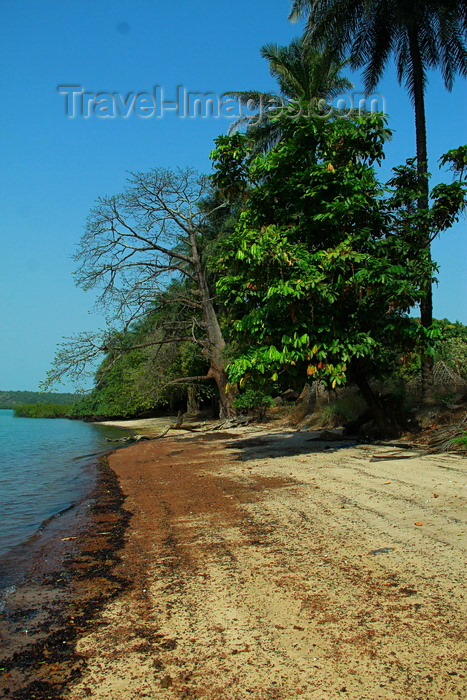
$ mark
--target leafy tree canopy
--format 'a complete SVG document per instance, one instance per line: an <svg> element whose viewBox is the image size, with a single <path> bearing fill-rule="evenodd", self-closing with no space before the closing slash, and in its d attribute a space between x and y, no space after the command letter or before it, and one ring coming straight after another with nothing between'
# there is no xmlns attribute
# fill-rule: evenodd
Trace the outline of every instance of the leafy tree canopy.
<svg viewBox="0 0 467 700"><path fill-rule="evenodd" d="M406 223L413 213L411 205L417 198L418 180L414 172L414 187L409 177L391 197L375 176L373 164L383 158L383 144L387 136L385 121L380 115L330 121L308 119L284 120L285 138L268 153L249 162L249 152L245 151L250 189L246 206L235 232L227 239L225 252L216 260L221 276L217 287L230 313L227 335L238 344L241 354L230 364L230 376L233 382L242 382L251 375L269 375L276 382L282 372L294 371L324 380L334 388L350 378L361 384L370 376L394 366L394 351L413 345L424 330L406 315L410 308L422 298L422 280L434 272L428 251L421 249L418 231ZM216 177L225 177L231 167L226 140L218 153ZM433 229L442 225L435 221L438 201L436 193L432 208L424 213ZM240 145L236 134L233 157L238 161ZM403 175L411 172L410 163Z"/></svg>
<svg viewBox="0 0 467 700"><path fill-rule="evenodd" d="M399 82L404 82L414 106L417 170L420 181L418 207L421 213L429 208L428 164L425 105L425 90L428 80L428 73L432 68L440 69L447 89L451 91L456 73L467 77L467 47L466 43L467 17L467 3L463 0L415 0L411 2L402 0L293 0L291 18L307 17L306 36L311 45L325 45L332 54L348 57L353 68L364 67L363 75L366 89L370 92L375 88L382 76L390 58L394 56ZM433 400L431 389L433 385L432 360L428 347L422 349L422 393L424 404ZM432 325L433 312L431 276L428 272L420 305L421 324L427 329ZM418 223L425 250L430 250L430 231L424 228L424 218L420 215Z"/></svg>

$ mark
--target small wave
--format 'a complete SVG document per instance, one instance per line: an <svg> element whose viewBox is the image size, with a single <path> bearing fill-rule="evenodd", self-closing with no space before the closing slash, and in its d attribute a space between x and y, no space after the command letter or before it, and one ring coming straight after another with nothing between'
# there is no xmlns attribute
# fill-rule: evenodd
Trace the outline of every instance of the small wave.
<svg viewBox="0 0 467 700"><path fill-rule="evenodd" d="M100 457L113 450L104 440L109 436L126 434L126 431L75 421L49 421L37 419L14 419L10 412L0 412L0 486L0 559L10 552L14 554L18 547L41 534L49 523L78 504L92 492L96 477L96 466Z"/></svg>
<svg viewBox="0 0 467 700"><path fill-rule="evenodd" d="M70 461L78 461L84 459L92 458L94 457L98 457L104 454L110 450L101 450L101 451L75 456L70 459Z"/></svg>
<svg viewBox="0 0 467 700"><path fill-rule="evenodd" d="M17 587L14 585L10 585L2 589L0 587L0 613L4 612L6 605L7 598L16 591Z"/></svg>

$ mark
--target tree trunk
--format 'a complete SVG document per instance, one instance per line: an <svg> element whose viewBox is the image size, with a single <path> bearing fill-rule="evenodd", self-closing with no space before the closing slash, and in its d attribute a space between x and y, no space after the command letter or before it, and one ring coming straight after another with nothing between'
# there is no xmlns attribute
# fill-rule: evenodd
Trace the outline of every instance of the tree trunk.
<svg viewBox="0 0 467 700"><path fill-rule="evenodd" d="M419 176L420 194L418 201L418 209L428 211L429 195L426 125L424 94L424 72L416 28L409 30L409 40L413 77L413 91L415 115L417 170ZM434 399L433 361L426 351L426 348L422 348L421 361L422 404L432 403ZM431 327L433 320L432 281L431 269L424 282L422 288L424 295L420 305L420 317L421 325L425 328ZM428 256L428 262L431 263L430 239L429 230L420 231L421 245L426 249Z"/></svg>
<svg viewBox="0 0 467 700"><path fill-rule="evenodd" d="M353 371L355 382L360 390L371 412L373 419L383 435L386 435L388 431L388 425L386 417L382 407L366 378L364 367L360 367Z"/></svg>
<svg viewBox="0 0 467 700"><path fill-rule="evenodd" d="M193 415L197 414L199 411L199 404L196 395L196 388L192 385L189 384L187 387L187 413Z"/></svg>
<svg viewBox="0 0 467 700"><path fill-rule="evenodd" d="M220 406L219 417L222 418L230 418L236 415L236 411L233 404L237 392L231 386L227 391L228 383L228 377L223 367L215 367L213 363L211 363L211 367L207 375L212 377L216 383L219 393Z"/></svg>
<svg viewBox="0 0 467 700"><path fill-rule="evenodd" d="M216 383L219 393L221 418L232 417L236 413L233 403L236 391L232 388L228 389L228 377L225 371L225 361L223 355L225 343L213 303L212 298L203 270L196 243L196 237L194 233L190 237L194 273L196 278L200 297L207 340L204 346L206 356L209 360L210 364L208 375L212 377Z"/></svg>

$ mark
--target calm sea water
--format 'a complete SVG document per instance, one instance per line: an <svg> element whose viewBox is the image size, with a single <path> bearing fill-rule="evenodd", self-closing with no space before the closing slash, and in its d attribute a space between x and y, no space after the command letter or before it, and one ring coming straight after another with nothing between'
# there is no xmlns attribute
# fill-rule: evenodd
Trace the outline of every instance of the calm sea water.
<svg viewBox="0 0 467 700"><path fill-rule="evenodd" d="M115 428L65 419L32 419L15 417L12 410L0 409L0 557L29 540L41 527L45 521L79 502L92 490L96 475L95 465L98 455L115 447L105 439L118 437L129 433Z"/></svg>

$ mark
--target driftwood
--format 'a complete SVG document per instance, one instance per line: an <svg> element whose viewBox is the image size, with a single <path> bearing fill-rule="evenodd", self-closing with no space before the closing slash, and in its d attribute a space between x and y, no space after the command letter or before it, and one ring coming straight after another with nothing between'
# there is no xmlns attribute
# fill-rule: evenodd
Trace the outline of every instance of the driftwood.
<svg viewBox="0 0 467 700"><path fill-rule="evenodd" d="M467 429L467 413L457 424L447 426L447 427L438 429L430 439L423 453L424 454L429 454L440 453L449 451L453 451L456 439L463 436Z"/></svg>
<svg viewBox="0 0 467 700"><path fill-rule="evenodd" d="M206 425L206 423L192 424L183 424L183 415L179 415L176 422L165 427L159 435L154 436L138 435L133 438L129 438L129 440L137 441L142 440L156 440L165 437L170 430L186 430L192 432L203 433L218 430L222 428L227 429L245 425L247 425L256 419L251 416L240 416L221 420L214 425Z"/></svg>
<svg viewBox="0 0 467 700"><path fill-rule="evenodd" d="M155 440L163 437L172 429L180 429L182 425L183 421L183 416L179 413L176 421L174 424L170 424L164 428L160 434L156 436L151 436L145 439ZM140 436L139 435L140 439L145 436Z"/></svg>
<svg viewBox="0 0 467 700"><path fill-rule="evenodd" d="M387 453L377 453L372 455L370 462L389 461L407 459L413 458L419 456L416 454L401 454L397 452L389 452Z"/></svg>

